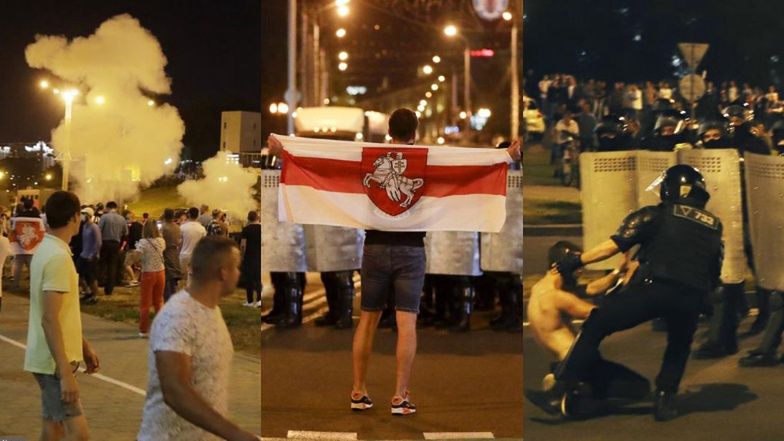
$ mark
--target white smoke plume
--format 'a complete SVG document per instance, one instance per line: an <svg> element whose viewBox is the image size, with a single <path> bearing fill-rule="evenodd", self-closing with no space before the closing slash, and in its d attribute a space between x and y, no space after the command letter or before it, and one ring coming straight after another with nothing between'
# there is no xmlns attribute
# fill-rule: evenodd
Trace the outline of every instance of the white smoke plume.
<svg viewBox="0 0 784 441"><path fill-rule="evenodd" d="M256 200L253 193L253 187L257 184L258 173L254 172L228 160L227 153L219 150L218 154L202 163L204 178L200 180L189 180L178 186L178 193L194 207L204 203L213 209L218 209L229 212L234 219L244 220L249 211L258 209Z"/></svg>
<svg viewBox="0 0 784 441"><path fill-rule="evenodd" d="M72 120L69 135L65 120L52 132L52 144L60 155L70 147L71 175L77 182L76 190L82 200L88 202L115 200L120 201L132 198L138 193L140 185L147 185L177 166L185 127L176 108L167 104L151 106L147 94L170 94L170 82L164 71L167 61L156 38L133 17L124 13L102 23L92 35L69 40L65 37L37 35L35 42L27 46L25 53L27 62L33 68L44 69L80 91L73 104Z"/></svg>

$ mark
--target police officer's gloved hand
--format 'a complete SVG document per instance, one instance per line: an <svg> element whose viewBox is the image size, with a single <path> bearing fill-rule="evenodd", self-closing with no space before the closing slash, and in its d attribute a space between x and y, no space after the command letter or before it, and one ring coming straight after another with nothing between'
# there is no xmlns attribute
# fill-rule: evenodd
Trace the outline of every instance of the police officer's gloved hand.
<svg viewBox="0 0 784 441"><path fill-rule="evenodd" d="M581 259L581 254L577 253L573 253L558 261L555 265L556 270L563 276L569 276L573 274L576 270L580 268L584 265Z"/></svg>

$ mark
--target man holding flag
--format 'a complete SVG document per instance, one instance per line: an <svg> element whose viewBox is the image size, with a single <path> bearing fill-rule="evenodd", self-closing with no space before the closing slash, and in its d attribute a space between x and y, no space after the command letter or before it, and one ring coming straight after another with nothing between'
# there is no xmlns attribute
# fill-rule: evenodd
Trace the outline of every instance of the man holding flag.
<svg viewBox="0 0 784 441"><path fill-rule="evenodd" d="M354 378L351 397L351 409L361 411L374 406L367 391L365 378L374 335L390 289L394 291L398 336L397 349L396 390L391 402L391 414L408 415L417 412L410 400L408 386L417 344L416 322L425 274L425 253L423 241L426 231L480 231L499 232L505 221L506 178L507 163L521 159L521 146L517 140L506 150L413 146L419 121L412 110L401 108L393 112L388 122L392 144L358 144L349 142L270 136L267 143L271 153L284 159L280 185L280 220L303 224L315 224L362 228L366 230L361 273L362 279L361 315L353 340Z"/></svg>

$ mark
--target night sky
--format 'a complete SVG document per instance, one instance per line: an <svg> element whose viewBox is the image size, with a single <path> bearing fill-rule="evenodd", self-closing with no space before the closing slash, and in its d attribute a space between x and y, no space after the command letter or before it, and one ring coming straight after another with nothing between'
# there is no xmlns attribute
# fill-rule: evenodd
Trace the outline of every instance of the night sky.
<svg viewBox="0 0 784 441"><path fill-rule="evenodd" d="M28 67L24 58L24 48L34 41L35 34L63 35L69 38L91 35L103 21L118 14L129 13L156 36L168 61L165 72L172 80L172 94L161 98L177 107L186 125L184 144L191 148L196 159L212 156L219 146L220 110L245 110L258 112L260 108L260 66L261 60L260 3L267 0L79 0L74 1L28 0L19 2L3 1L0 5L0 15L3 23L0 27L0 106L0 143L48 140L50 132L62 118L63 108L50 93L43 93L36 87L41 73Z"/></svg>
<svg viewBox="0 0 784 441"><path fill-rule="evenodd" d="M710 43L710 48L699 70L708 70L708 79L716 81L735 79L763 87L780 82L780 75L784 66L784 49L781 44L781 37L784 33L784 2L765 0L728 1L706 0L683 1L679 0L525 0L524 61L526 71L533 70L535 80L545 73L561 72L572 73L582 78L631 81L673 79L676 71L671 56L678 54L676 43L686 41Z"/></svg>

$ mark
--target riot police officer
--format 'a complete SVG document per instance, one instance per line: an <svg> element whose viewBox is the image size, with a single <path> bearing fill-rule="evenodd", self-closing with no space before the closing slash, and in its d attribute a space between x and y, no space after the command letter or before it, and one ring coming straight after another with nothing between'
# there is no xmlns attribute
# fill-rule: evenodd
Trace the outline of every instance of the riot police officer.
<svg viewBox="0 0 784 441"><path fill-rule="evenodd" d="M625 135L626 131L625 120L623 117L616 117L608 114L594 129L594 134L596 138L596 151L601 152L620 151L629 149L630 146L627 145Z"/></svg>
<svg viewBox="0 0 784 441"><path fill-rule="evenodd" d="M685 142L686 138L684 135L685 125L685 113L677 110L663 111L656 120L652 136L642 140L642 148L647 150L656 151L673 151L677 145Z"/></svg>
<svg viewBox="0 0 784 441"><path fill-rule="evenodd" d="M654 400L654 416L657 421L670 420L678 415L672 401L684 373L703 297L718 285L723 258L722 225L717 217L704 209L709 197L703 177L697 169L687 165L677 165L670 168L659 178L661 203L656 206L647 206L629 215L617 232L607 241L583 253L568 256L556 265L560 274L570 274L583 265L603 260L640 244L637 256L640 266L621 295L610 296L600 308L595 309L585 322L567 357L556 370L556 385L547 392L526 392L528 399L548 413L568 416L580 398L580 383L587 379L600 358L598 346L605 337L615 332L630 328L657 317L664 317L667 321L668 342L660 372L656 379L656 392Z"/></svg>
<svg viewBox="0 0 784 441"><path fill-rule="evenodd" d="M699 125L697 133L697 147L708 149L715 149L732 147L728 138L727 126L724 122L713 120L703 122Z"/></svg>

